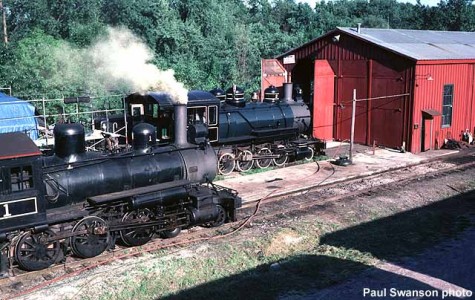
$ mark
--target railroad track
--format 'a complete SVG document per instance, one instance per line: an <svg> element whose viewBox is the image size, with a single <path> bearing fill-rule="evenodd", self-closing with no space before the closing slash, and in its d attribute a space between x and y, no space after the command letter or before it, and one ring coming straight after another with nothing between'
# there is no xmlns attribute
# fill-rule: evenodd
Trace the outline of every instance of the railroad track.
<svg viewBox="0 0 475 300"><path fill-rule="evenodd" d="M226 237L247 225L251 219L255 221L274 218L279 215L308 209L314 206L322 206L330 202L338 201L342 199L370 194L382 189L394 189L405 185L412 181L421 180L475 167L475 155L473 151L464 151L456 155L436 158L414 165L383 171L370 176L354 178L336 183L325 184L325 179L320 183L289 193L278 193L278 187L270 191L259 200L245 203L239 212L239 221L216 228L193 228L173 239L160 239L154 240L141 247L124 248L119 246L112 250L97 257L89 259L77 259L68 256L64 263L40 271L28 272L13 268L11 277L0 279L0 298L5 299L25 295L48 285L74 276L114 261L140 256L145 253L173 247L181 247L202 241L217 239Z"/></svg>

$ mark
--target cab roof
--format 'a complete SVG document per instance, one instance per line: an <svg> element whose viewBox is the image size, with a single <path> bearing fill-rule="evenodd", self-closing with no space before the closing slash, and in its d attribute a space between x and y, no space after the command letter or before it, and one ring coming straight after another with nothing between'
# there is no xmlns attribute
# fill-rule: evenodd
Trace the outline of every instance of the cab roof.
<svg viewBox="0 0 475 300"><path fill-rule="evenodd" d="M2 145L0 148L0 160L41 155L41 153L39 149L36 145L26 134L19 132L14 132L12 133L6 133L0 134L0 145Z"/></svg>

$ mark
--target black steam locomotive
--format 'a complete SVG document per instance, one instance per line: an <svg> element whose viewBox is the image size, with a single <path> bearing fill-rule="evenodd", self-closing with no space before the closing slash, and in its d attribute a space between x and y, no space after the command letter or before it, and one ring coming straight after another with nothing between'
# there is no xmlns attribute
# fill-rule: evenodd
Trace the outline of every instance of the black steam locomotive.
<svg viewBox="0 0 475 300"><path fill-rule="evenodd" d="M182 229L195 225L218 226L227 221L236 220L236 209L241 206L241 200L235 191L217 186L211 183L216 175L217 156L214 150L206 141L206 128L199 124L189 126L187 136L186 106L178 105L174 107L174 141L165 146L157 147L155 127L143 122L133 128L133 150L124 153L106 154L85 151L84 128L78 124L58 124L54 130L55 143L54 156L42 156L35 144L25 135L18 133L0 134L0 165L0 264L2 273L6 272L7 263L15 263L25 270L37 270L45 268L61 260L69 250L76 256L83 258L93 257L112 247L117 237L125 246L135 246L145 244L156 234L164 238L177 236Z"/></svg>
<svg viewBox="0 0 475 300"><path fill-rule="evenodd" d="M279 99L279 91L275 87L266 88L264 102L245 102L244 97L244 91L236 87L230 89L225 93L221 90L214 90L210 93L202 91L192 91L188 93L187 115L188 125L194 129L188 133L197 137L203 137L204 132L196 131L194 125L204 124L207 129L209 140L218 153L218 171L222 174L229 174L234 170L247 171L255 165L260 168L268 167L272 164L279 166L285 165L289 159L299 160L312 158L316 152L320 153L325 147L324 142L311 137L311 114L309 108L304 102L297 90L296 97L292 97L292 84L285 84L284 89L284 99ZM160 142L165 145L170 142L173 132L173 112L171 102L160 93L150 93L146 94L133 94L126 97L125 102L129 113L126 118L128 125L144 122L155 126L158 133L157 137ZM96 127L108 132L123 127L124 119L123 116L96 119ZM130 133L124 134L131 138Z"/></svg>

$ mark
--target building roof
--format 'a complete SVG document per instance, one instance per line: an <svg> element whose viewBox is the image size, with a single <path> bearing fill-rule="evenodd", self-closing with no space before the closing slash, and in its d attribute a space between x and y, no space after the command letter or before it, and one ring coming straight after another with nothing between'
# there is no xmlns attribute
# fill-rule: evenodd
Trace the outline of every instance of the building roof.
<svg viewBox="0 0 475 300"><path fill-rule="evenodd" d="M359 34L356 28L336 27L338 28L297 48L278 56L278 58L282 57L323 37L334 34L338 32L343 32L358 39L374 44L393 52L415 60L462 60L471 59L475 60L475 32L436 31L428 30L387 29L361 28Z"/></svg>
<svg viewBox="0 0 475 300"><path fill-rule="evenodd" d="M436 31L426 30L385 29L361 28L360 33L354 28L337 28L348 34L385 48L392 51L416 60L435 60L458 59L475 59L475 32Z"/></svg>

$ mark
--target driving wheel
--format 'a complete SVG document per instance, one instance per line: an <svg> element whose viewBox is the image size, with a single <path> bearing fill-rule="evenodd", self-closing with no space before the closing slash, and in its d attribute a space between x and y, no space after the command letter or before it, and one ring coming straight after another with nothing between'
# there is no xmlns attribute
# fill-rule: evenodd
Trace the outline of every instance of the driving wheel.
<svg viewBox="0 0 475 300"><path fill-rule="evenodd" d="M218 168L219 174L224 175L228 175L234 170L235 166L235 158L233 154L229 153L225 153L220 156L218 163Z"/></svg>
<svg viewBox="0 0 475 300"><path fill-rule="evenodd" d="M44 269L50 266L56 262L62 252L59 240L53 240L55 236L54 232L50 230L45 231L40 233L34 234L27 232L21 235L15 247L15 260L21 268L28 271L32 271Z"/></svg>
<svg viewBox="0 0 475 300"><path fill-rule="evenodd" d="M81 258L89 258L94 257L100 254L108 248L111 242L111 235L109 229L105 220L95 216L90 216L84 218L73 227L72 232L77 234L70 238L70 243L72 251L75 255Z"/></svg>
<svg viewBox="0 0 475 300"><path fill-rule="evenodd" d="M151 240L154 234L154 230L152 226L138 227L139 226L150 221L152 213L149 209L139 209L141 210L136 210L126 213L122 219L123 225L129 225L137 227L130 229L125 229L120 231L120 235L121 239L126 246L140 246L145 244Z"/></svg>

